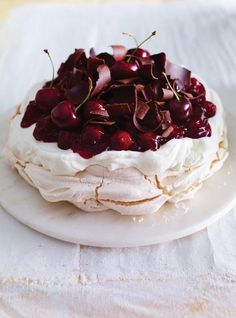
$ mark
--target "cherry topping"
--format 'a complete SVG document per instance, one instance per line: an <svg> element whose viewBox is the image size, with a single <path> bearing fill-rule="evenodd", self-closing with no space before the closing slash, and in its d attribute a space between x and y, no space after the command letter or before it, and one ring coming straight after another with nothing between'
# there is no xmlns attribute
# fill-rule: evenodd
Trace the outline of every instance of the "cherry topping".
<svg viewBox="0 0 236 318"><path fill-rule="evenodd" d="M59 131L57 127L55 126L50 117L51 116L47 116L40 119L38 121L33 132L33 135L35 139L39 141L50 142L57 142L58 138Z"/></svg>
<svg viewBox="0 0 236 318"><path fill-rule="evenodd" d="M71 148L74 142L74 141L78 136L79 135L75 132L71 131L62 131L64 130L60 131L58 138L58 146L60 149L67 150Z"/></svg>
<svg viewBox="0 0 236 318"><path fill-rule="evenodd" d="M191 128L187 130L186 135L187 137L195 139L205 137L210 137L211 135L211 128L208 122L205 126L199 127L195 130L193 130L191 129L195 127L189 127Z"/></svg>
<svg viewBox="0 0 236 318"><path fill-rule="evenodd" d="M139 74L138 73L139 68L136 62L129 61L131 62L123 61L118 61L112 66L111 71L112 79L117 80L125 79L135 77Z"/></svg>
<svg viewBox="0 0 236 318"><path fill-rule="evenodd" d="M184 130L181 126L175 125L177 124L172 123L172 125L171 125L173 129L173 130L169 136L169 139L176 138L174 139L179 139L183 137L184 137Z"/></svg>
<svg viewBox="0 0 236 318"><path fill-rule="evenodd" d="M193 109L192 118L196 119L200 119L200 120L204 121L204 118L205 120L207 116L206 115L206 111L202 106L202 104L199 104L199 106L198 104L196 108L196 105Z"/></svg>
<svg viewBox="0 0 236 318"><path fill-rule="evenodd" d="M35 98L36 103L42 113L50 113L54 106L60 101L61 95L60 90L54 87L46 87L39 90L36 95Z"/></svg>
<svg viewBox="0 0 236 318"><path fill-rule="evenodd" d="M195 78L191 78L190 83L190 93L191 93L195 96L201 95L205 95L206 93L205 89L202 83L201 83Z"/></svg>
<svg viewBox="0 0 236 318"><path fill-rule="evenodd" d="M175 99L171 100L168 104L168 108L175 122L183 122L190 118L190 117L192 114L192 107L191 103L188 99L183 97L183 98L179 100Z"/></svg>
<svg viewBox="0 0 236 318"><path fill-rule="evenodd" d="M206 112L206 116L209 118L215 116L216 112L216 107L212 102L206 101L202 104L202 107L205 111Z"/></svg>
<svg viewBox="0 0 236 318"><path fill-rule="evenodd" d="M56 105L52 110L51 115L52 121L54 122L57 127L64 129L73 129L79 127L81 123L81 119L79 115L76 114L74 104L69 101L65 100Z"/></svg>
<svg viewBox="0 0 236 318"><path fill-rule="evenodd" d="M187 125L187 129L191 131L195 131L202 127L203 127L207 124L207 120L206 118L202 120L200 119L194 119L190 120L190 121Z"/></svg>
<svg viewBox="0 0 236 318"><path fill-rule="evenodd" d="M30 127L33 124L37 122L42 115L35 102L36 101L30 101L26 109L25 113L21 122L21 127L24 128Z"/></svg>
<svg viewBox="0 0 236 318"><path fill-rule="evenodd" d="M158 149L160 145L160 137L158 136L153 132L144 132L146 133L139 134L138 139L138 144L141 151L145 151L150 149L150 150L154 151Z"/></svg>
<svg viewBox="0 0 236 318"><path fill-rule="evenodd" d="M124 130L120 130L115 133L114 134L111 138L111 142L110 149L113 150L126 150L130 149L130 148L133 143L130 133Z"/></svg>
<svg viewBox="0 0 236 318"><path fill-rule="evenodd" d="M95 117L100 116L104 116L105 114L107 118L109 116L104 106L103 102L99 99L94 99L96 100L90 100L83 108L83 114L85 119L88 120Z"/></svg>
<svg viewBox="0 0 236 318"><path fill-rule="evenodd" d="M174 138L198 138L211 136L211 128L207 119L216 114L216 107L211 101L206 101L205 88L196 78L191 78L190 71L167 60L164 52L150 56L147 50L140 48L142 44L156 34L154 32L139 44L135 38L129 34L134 40L136 44L136 48L128 50L123 46L117 46L120 51L119 56L113 47L114 55L103 53L97 56L94 51L88 60L83 49L77 50L59 71L58 75L54 80L54 66L48 50L44 50L49 57L52 65L52 80L36 93L35 101L31 101L28 105L21 123L22 128L28 127L36 123L33 134L36 140L48 142L57 142L58 147L65 150L70 149L85 158L90 158L106 150L156 151L163 144Z"/></svg>
<svg viewBox="0 0 236 318"><path fill-rule="evenodd" d="M79 137L80 145L86 147L87 145L92 146L98 145L99 144L105 142L106 138L106 135L103 127L98 125L87 125L87 126L83 128L81 132Z"/></svg>

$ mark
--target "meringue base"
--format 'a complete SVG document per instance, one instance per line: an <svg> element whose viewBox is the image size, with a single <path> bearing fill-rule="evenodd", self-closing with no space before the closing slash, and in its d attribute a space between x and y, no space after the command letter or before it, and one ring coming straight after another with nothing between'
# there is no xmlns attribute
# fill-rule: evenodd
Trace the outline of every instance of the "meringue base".
<svg viewBox="0 0 236 318"><path fill-rule="evenodd" d="M156 175L149 176L144 174L135 168L127 168L110 171L106 168L98 165L89 166L83 171L78 172L75 176L66 176L54 175L49 171L40 166L30 163L23 163L16 159L12 153L7 157L14 161L14 165L22 177L33 186L38 189L44 199L51 202L66 201L70 202L80 209L88 212L103 211L109 209L116 211L124 215L145 215L157 212L164 203L169 202L175 203L192 198L195 193L202 185L203 181L220 169L228 155L226 133L219 142L217 151L212 161L207 161L205 164L198 167L188 168L184 172L179 175L177 171L172 171L172 175L161 179Z"/></svg>

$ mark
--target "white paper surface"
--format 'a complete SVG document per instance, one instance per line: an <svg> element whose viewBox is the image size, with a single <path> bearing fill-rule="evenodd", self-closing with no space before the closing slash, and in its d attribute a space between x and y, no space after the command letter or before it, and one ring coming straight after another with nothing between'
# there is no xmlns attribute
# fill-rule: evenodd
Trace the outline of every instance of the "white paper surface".
<svg viewBox="0 0 236 318"><path fill-rule="evenodd" d="M48 238L25 227L9 216L0 207L0 317L58 317L139 317L236 317L236 208L218 222L205 230L186 238L165 244L148 247L116 249L94 248L73 245ZM232 2L192 4L180 3L141 5L72 6L66 5L32 5L18 9L4 22L0 25L0 107L7 114L12 107L20 102L31 85L39 81L50 78L50 65L42 50L47 47L51 52L57 66L77 47L89 48L93 46L99 51L111 44L123 44L133 46L131 39L121 36L122 31L132 32L140 40L154 30L158 30L158 36L146 45L153 52L165 51L171 60L185 65L206 80L210 86L219 91L226 109L236 114L235 102L236 98L236 5ZM5 139L7 124L2 115L0 140L1 146Z"/></svg>

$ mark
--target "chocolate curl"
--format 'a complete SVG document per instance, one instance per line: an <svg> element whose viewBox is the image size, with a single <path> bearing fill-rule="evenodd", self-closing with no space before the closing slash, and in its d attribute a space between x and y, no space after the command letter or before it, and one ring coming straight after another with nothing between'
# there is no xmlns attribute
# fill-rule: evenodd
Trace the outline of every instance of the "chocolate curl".
<svg viewBox="0 0 236 318"><path fill-rule="evenodd" d="M162 110L164 111L160 111L162 118L161 128L162 130L166 130L171 124L172 121L171 118L169 110Z"/></svg>
<svg viewBox="0 0 236 318"><path fill-rule="evenodd" d="M59 76L60 75L63 75L65 72L72 71L74 67L75 68L86 69L86 65L87 59L85 54L84 49L75 49L75 52L69 56L67 60L63 63L61 65L58 71Z"/></svg>
<svg viewBox="0 0 236 318"><path fill-rule="evenodd" d="M128 85L114 84L109 88L102 98L104 98L107 102L107 104L120 103L127 103L131 106L132 104L134 107L135 103L136 93L136 86L134 85Z"/></svg>
<svg viewBox="0 0 236 318"><path fill-rule="evenodd" d="M172 132L173 132L174 128L171 126L170 126L162 133L162 137L166 138L169 137Z"/></svg>
<svg viewBox="0 0 236 318"><path fill-rule="evenodd" d="M183 67L173 63L169 61L166 61L165 71L167 75L169 75L173 81L174 80L177 79L182 82L182 86L183 84L185 87L189 87L190 83L191 72L187 69Z"/></svg>
<svg viewBox="0 0 236 318"><path fill-rule="evenodd" d="M133 123L137 130L142 131L140 132L145 132L149 130L148 128L141 124L138 120L139 119L144 119L144 118L148 112L149 111L149 107L146 103L139 99L137 99L135 110L133 116Z"/></svg>
<svg viewBox="0 0 236 318"><path fill-rule="evenodd" d="M138 98L138 103L137 101L138 107L137 106L136 110L135 114L137 119L143 120L147 114L150 108L150 106L146 103L139 99Z"/></svg>
<svg viewBox="0 0 236 318"><path fill-rule="evenodd" d="M96 110L90 111L90 114L99 116L100 117L104 117L108 118L109 116L109 115L106 109L98 109L100 110Z"/></svg>
<svg viewBox="0 0 236 318"><path fill-rule="evenodd" d="M77 105L84 101L85 99L88 95L90 90L91 84L91 79L82 71L75 69L74 69L71 76L70 77L65 83L64 81L65 97L76 105Z"/></svg>
<svg viewBox="0 0 236 318"><path fill-rule="evenodd" d="M102 120L91 119L93 120L89 121L90 124L97 124L107 126L111 126L115 124L115 121L111 121L107 120L103 119L105 120L100 119Z"/></svg>
<svg viewBox="0 0 236 318"><path fill-rule="evenodd" d="M89 57L87 60L87 68L88 76L89 76L94 80L92 81L96 81L98 78L98 74L97 70L100 65L104 64L104 61L101 59L97 57Z"/></svg>
<svg viewBox="0 0 236 318"><path fill-rule="evenodd" d="M98 77L97 81L96 82L95 87L91 95L92 96L94 96L100 92L110 83L111 79L111 75L110 70L108 66L104 64L100 65L99 65L97 69Z"/></svg>
<svg viewBox="0 0 236 318"><path fill-rule="evenodd" d="M163 94L162 99L166 101L169 100L173 99L174 95L174 93L169 89L162 88L162 92Z"/></svg>
<svg viewBox="0 0 236 318"><path fill-rule="evenodd" d="M162 117L160 111L158 110L158 106L155 102L146 103L138 99L137 101L135 110L133 118L133 122L135 126L139 131L144 132L151 131L157 131L162 123ZM140 122L138 116L137 118L137 114L141 114L142 119L142 123ZM150 110L147 110L146 106L148 106ZM146 104L145 106L143 105ZM144 110L145 107L145 112Z"/></svg>
<svg viewBox="0 0 236 318"><path fill-rule="evenodd" d="M161 53L153 55L148 59L152 61L141 65L140 68L140 72L143 77L149 80L157 80L165 69L166 57L165 53Z"/></svg>
<svg viewBox="0 0 236 318"><path fill-rule="evenodd" d="M90 48L89 55L90 53L90 57L95 57L96 55L95 49L93 48L94 47Z"/></svg>
<svg viewBox="0 0 236 318"><path fill-rule="evenodd" d="M145 99L145 101L149 102L151 100L157 100L162 99L163 95L162 87L164 84L163 85L163 80L162 78L158 78L160 79L156 80L149 84L145 85L143 91L142 89L142 93Z"/></svg>
<svg viewBox="0 0 236 318"><path fill-rule="evenodd" d="M113 51L113 56L116 61L120 61L124 59L127 53L127 48L125 46L119 45L111 45L111 47Z"/></svg>
<svg viewBox="0 0 236 318"><path fill-rule="evenodd" d="M130 105L127 103L115 103L111 104L106 104L106 109L110 117L111 116L112 118L121 117L125 117L131 114L132 112Z"/></svg>
<svg viewBox="0 0 236 318"><path fill-rule="evenodd" d="M102 59L107 66L111 68L112 66L115 62L115 61L114 57L110 54L106 52L102 53L101 53L96 56L101 59Z"/></svg>

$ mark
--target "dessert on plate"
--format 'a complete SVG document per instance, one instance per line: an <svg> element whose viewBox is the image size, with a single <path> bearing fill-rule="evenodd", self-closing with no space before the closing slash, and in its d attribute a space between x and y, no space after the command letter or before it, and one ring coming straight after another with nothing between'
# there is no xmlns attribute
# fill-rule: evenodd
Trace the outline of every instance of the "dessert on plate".
<svg viewBox="0 0 236 318"><path fill-rule="evenodd" d="M166 202L177 202L191 198L205 180L221 168L228 153L224 112L219 96L200 79L184 67L174 64L167 59L165 53L151 54L140 46L127 50L123 45L112 45L113 54L106 52L97 54L92 48L88 57L83 49L76 49L60 67L55 78L45 83L37 85L31 89L25 100L17 109L11 120L8 140L4 151L5 157L10 165L16 168L22 177L38 190L45 199L51 202L68 201L84 211L102 211L110 209L125 215L144 215L157 212Z"/></svg>

